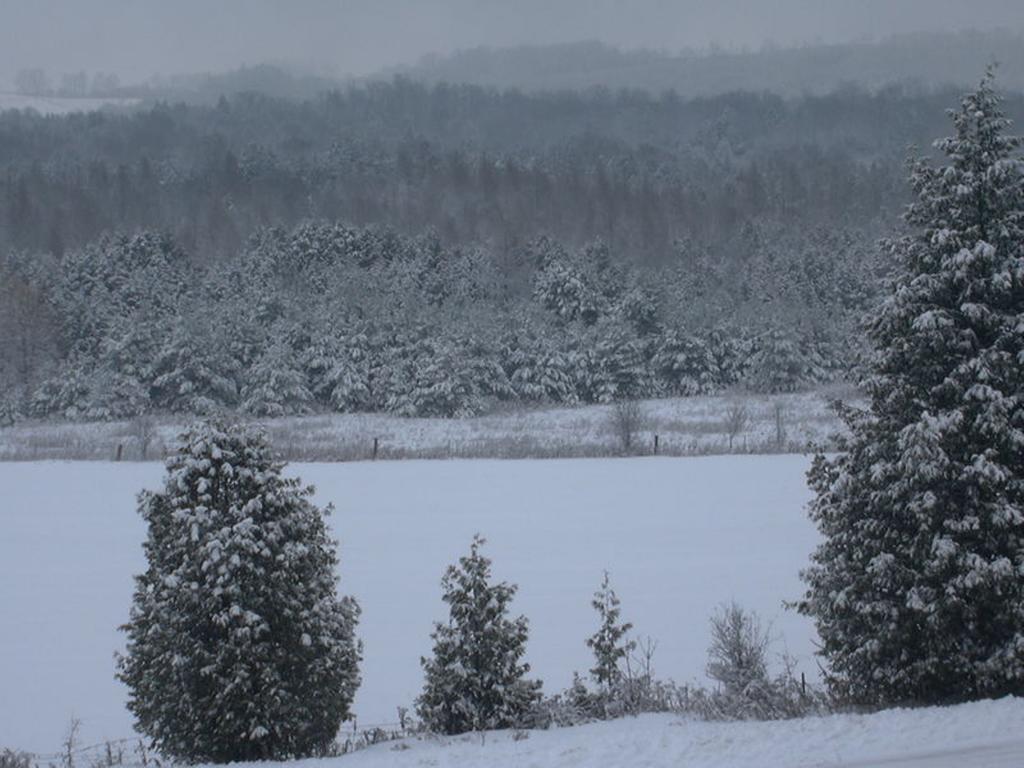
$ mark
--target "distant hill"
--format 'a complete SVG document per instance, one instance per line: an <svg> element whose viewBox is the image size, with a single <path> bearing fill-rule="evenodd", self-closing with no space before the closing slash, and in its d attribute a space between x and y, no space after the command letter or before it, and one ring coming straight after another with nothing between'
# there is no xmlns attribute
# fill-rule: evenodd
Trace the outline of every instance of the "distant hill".
<svg viewBox="0 0 1024 768"><path fill-rule="evenodd" d="M181 74L154 77L146 82L118 89L120 94L147 102L161 101L206 104L215 103L221 96L230 97L240 93L257 93L275 98L304 100L312 99L325 92L343 88L351 82L302 72L286 64L266 63L252 66L245 66L219 73Z"/></svg>
<svg viewBox="0 0 1024 768"><path fill-rule="evenodd" d="M390 68L367 77L341 79L305 72L283 63L265 63L218 73L164 76L118 90L119 96L148 103L158 101L212 104L222 97L248 92L279 98L306 100L327 92L398 77L429 84L445 83L474 85L531 92L635 89L656 93L672 90L685 99L745 91L773 93L784 97L827 94L852 84L871 91L896 83L931 88L950 86L960 88L975 85L988 65L998 61L1000 87L1024 93L1024 34L1003 31L906 35L877 42L762 50L754 52L687 52L672 54L648 50L622 50L600 42L582 42L553 45L466 49L447 56L427 55L416 64Z"/></svg>
<svg viewBox="0 0 1024 768"><path fill-rule="evenodd" d="M645 50L625 51L597 42L492 49L474 48L443 57L429 55L412 66L386 70L381 76L401 75L428 82L466 83L531 91L606 87L612 89L674 90L684 97L712 95L740 90L768 91L784 95L829 92L851 82L871 89L897 82L917 82L926 86L975 84L988 64L999 61L1001 86L1024 91L1024 36L1016 32L972 32L921 34L888 38L882 42L814 46L740 53L726 52L668 54Z"/></svg>
<svg viewBox="0 0 1024 768"><path fill-rule="evenodd" d="M79 98L50 96L35 96L4 92L0 92L0 112L7 110L33 110L44 115L64 115L79 112L90 112L107 108L118 108L131 107L137 104L137 100L132 98L106 97L83 97Z"/></svg>

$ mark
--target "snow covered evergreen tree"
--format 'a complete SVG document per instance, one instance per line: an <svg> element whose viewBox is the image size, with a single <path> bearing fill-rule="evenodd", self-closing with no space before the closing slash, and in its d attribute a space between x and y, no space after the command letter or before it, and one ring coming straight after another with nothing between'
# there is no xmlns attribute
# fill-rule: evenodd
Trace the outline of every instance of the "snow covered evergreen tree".
<svg viewBox="0 0 1024 768"><path fill-rule="evenodd" d="M366 336L358 335L349 340L335 360L324 378L325 387L329 390L329 404L338 412L354 412L368 408L372 401L369 383L371 366Z"/></svg>
<svg viewBox="0 0 1024 768"><path fill-rule="evenodd" d="M574 404L578 401L572 369L569 358L548 335L533 332L526 324L524 329L507 335L501 342L500 354L514 397L526 401Z"/></svg>
<svg viewBox="0 0 1024 768"><path fill-rule="evenodd" d="M528 621L523 615L511 620L507 615L516 587L503 582L491 584L491 561L478 552L486 540L475 535L469 556L460 558L458 566L450 566L442 579L443 599L450 607L449 622L435 624L433 657L421 659L426 675L425 688L417 702L418 714L430 731L448 734L457 734L476 730L499 729L515 726L540 698L541 682L525 679L530 667L521 661L528 637Z"/></svg>
<svg viewBox="0 0 1024 768"><path fill-rule="evenodd" d="M272 343L246 373L241 391L241 409L251 415L274 417L310 413L313 397L306 385L306 378L291 347L282 339Z"/></svg>
<svg viewBox="0 0 1024 768"><path fill-rule="evenodd" d="M0 427L9 427L14 425L20 418L20 414L15 397L10 395L6 395L0 398Z"/></svg>
<svg viewBox="0 0 1024 768"><path fill-rule="evenodd" d="M237 399L237 385L234 378L237 368L237 361L224 351L221 341L210 331L197 330L196 323L182 320L176 323L155 360L153 387L155 404L172 412L198 414L208 414L222 407L234 405Z"/></svg>
<svg viewBox="0 0 1024 768"><path fill-rule="evenodd" d="M353 634L360 610L354 600L336 595L336 545L328 536L323 512L308 500L313 490L283 476L263 434L209 422L184 433L180 451L169 459L164 491L140 495L139 508L148 524L146 572L138 576L127 633L127 653L118 659L118 676L129 688L129 706L138 727L167 756L189 762L221 762L262 759L284 759L321 753L329 746L348 711L359 680L361 645Z"/></svg>
<svg viewBox="0 0 1024 768"><path fill-rule="evenodd" d="M672 330L666 330L655 339L650 364L653 372L663 390L670 394L688 396L698 395L713 392L719 384L720 373L711 350L701 339Z"/></svg>
<svg viewBox="0 0 1024 768"><path fill-rule="evenodd" d="M870 399L867 411L846 413L851 433L846 452L834 459L818 456L808 478L816 494L809 511L825 538L803 576L809 588L798 608L817 622L833 690L851 701L873 704L946 702L1024 693L1024 324L1024 168L1017 154L1021 140L1010 137L990 73L952 115L956 135L936 144L949 160L943 168L916 162L912 177L917 199L905 215L914 232L888 244L897 269L892 292L868 326L874 350L865 384Z"/></svg>
<svg viewBox="0 0 1024 768"><path fill-rule="evenodd" d="M590 671L596 682L606 690L610 689L618 683L622 675L621 664L635 647L635 642L625 639L632 627L631 623L623 623L620 619L621 612L620 601L610 583L609 573L605 571L601 586L594 596L592 605L599 614L601 624L597 632L586 641L587 646L594 652L595 665Z"/></svg>
<svg viewBox="0 0 1024 768"><path fill-rule="evenodd" d="M588 326L593 325L606 309L606 301L594 287L588 283L586 274L582 266L566 254L562 249L558 248L542 260L534 279L534 296L540 304L566 322L579 321Z"/></svg>
<svg viewBox="0 0 1024 768"><path fill-rule="evenodd" d="M746 363L745 381L748 387L755 392L775 394L796 391L826 378L825 363L809 341L800 337L795 330L771 327L755 340L752 353Z"/></svg>

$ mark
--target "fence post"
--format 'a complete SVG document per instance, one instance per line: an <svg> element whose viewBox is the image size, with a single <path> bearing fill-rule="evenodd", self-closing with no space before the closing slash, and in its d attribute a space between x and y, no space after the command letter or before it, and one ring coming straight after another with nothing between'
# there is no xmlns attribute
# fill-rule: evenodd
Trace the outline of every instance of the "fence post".
<svg viewBox="0 0 1024 768"><path fill-rule="evenodd" d="M655 433L654 438L654 455L658 455L659 449L659 435Z"/></svg>
<svg viewBox="0 0 1024 768"><path fill-rule="evenodd" d="M119 444L117 445L115 461L120 462L122 459L123 448L123 444Z"/></svg>
<svg viewBox="0 0 1024 768"><path fill-rule="evenodd" d="M373 443L372 460L376 460L378 456L379 442L379 438L375 437Z"/></svg>

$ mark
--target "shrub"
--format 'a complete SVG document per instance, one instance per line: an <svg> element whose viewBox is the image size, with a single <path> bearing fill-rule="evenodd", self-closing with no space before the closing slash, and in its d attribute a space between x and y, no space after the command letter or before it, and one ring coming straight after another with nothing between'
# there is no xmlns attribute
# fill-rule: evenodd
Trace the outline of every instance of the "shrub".
<svg viewBox="0 0 1024 768"><path fill-rule="evenodd" d="M782 719L802 716L827 709L825 698L813 688L809 690L802 681L797 681L792 661L783 656L783 671L774 678L769 676L768 653L772 643L769 629L762 626L758 616L733 603L721 608L711 619L712 641L708 651L707 675L720 685L714 692L698 691L691 702L694 709L708 719Z"/></svg>
<svg viewBox="0 0 1024 768"><path fill-rule="evenodd" d="M627 454L635 450L639 434L645 427L647 421L642 404L635 400L617 400L612 406L609 417L611 428L618 442L620 450Z"/></svg>
<svg viewBox="0 0 1024 768"><path fill-rule="evenodd" d="M33 761L30 754L9 749L0 750L0 768L30 768Z"/></svg>
<svg viewBox="0 0 1024 768"><path fill-rule="evenodd" d="M723 422L723 428L728 437L729 445L729 451L733 450L735 439L741 435L747 428L750 420L750 415L746 405L739 400L731 402L727 410Z"/></svg>
<svg viewBox="0 0 1024 768"><path fill-rule="evenodd" d="M164 491L141 494L138 507L148 524L146 572L137 577L125 655L118 658L118 676L129 688L129 704L137 726L167 756L188 762L223 762L260 759L280 759L319 754L329 747L348 711L359 680L358 669L361 648L353 633L359 610L353 599L336 597L336 550L328 535L323 512L309 501L312 490L283 477L263 434L218 423L200 424L182 436L182 447L169 461Z"/></svg>

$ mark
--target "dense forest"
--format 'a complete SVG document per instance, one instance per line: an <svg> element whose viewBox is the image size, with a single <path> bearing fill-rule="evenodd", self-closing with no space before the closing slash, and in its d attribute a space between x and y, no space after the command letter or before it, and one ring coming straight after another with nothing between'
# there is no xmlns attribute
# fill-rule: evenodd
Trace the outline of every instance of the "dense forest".
<svg viewBox="0 0 1024 768"><path fill-rule="evenodd" d="M10 110L0 116L0 417L117 418L150 411L201 412L230 407L263 416L319 410L385 410L408 415L466 415L500 402L607 402L618 398L704 392L737 385L783 392L845 375L859 348L858 319L872 303L887 267L874 243L894 227L908 196L904 163L914 144L925 150L948 129L944 108L958 99L955 92L898 85L871 92L851 86L830 93L792 98L740 92L705 98L608 90L530 94L471 86L423 85L400 77L298 100L246 93L223 97L213 104L158 103L141 108L54 117ZM1024 96L1011 94L1006 104L1011 115L1024 115Z"/></svg>

